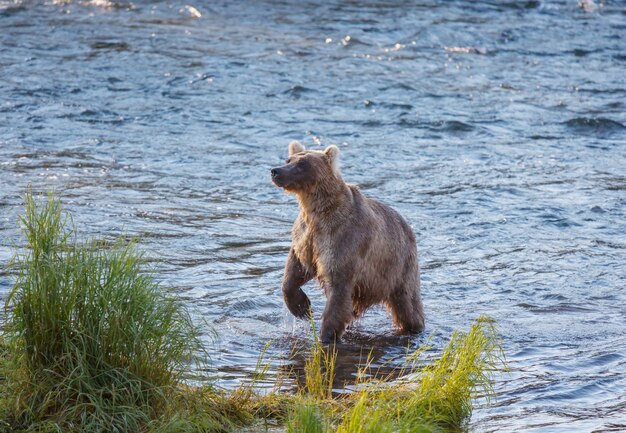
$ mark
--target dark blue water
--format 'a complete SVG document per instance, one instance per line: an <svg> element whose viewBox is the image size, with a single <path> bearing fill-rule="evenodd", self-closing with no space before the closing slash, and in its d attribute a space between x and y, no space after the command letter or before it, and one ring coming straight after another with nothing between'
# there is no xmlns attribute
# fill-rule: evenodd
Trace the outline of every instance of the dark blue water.
<svg viewBox="0 0 626 433"><path fill-rule="evenodd" d="M132 2L50 0L46 2L0 0L0 262L7 263L15 245L23 244L16 222L27 185L37 191L56 190L86 236L112 237L124 233L140 237L160 280L219 331L212 370L228 388L246 379L265 343L274 340L266 354L273 376L289 364L293 343L303 344L310 335L307 325L294 323L281 303L280 282L297 208L295 200L272 185L268 170L285 159L288 140L299 139L313 149L333 143L340 146L343 177L402 212L417 233L428 324L424 337L396 338L385 310L373 309L347 335L340 354L339 375L349 378L361 354L373 347L374 365L399 363L407 345L418 346L430 335L437 351L455 329L467 329L481 313L497 319L511 371L498 377L498 400L475 411L472 422L474 431L626 431L626 3L608 0L584 11L575 1L321 2L140 1ZM325 298L313 284L306 287L319 319ZM13 277L0 274L0 298L6 298Z"/></svg>

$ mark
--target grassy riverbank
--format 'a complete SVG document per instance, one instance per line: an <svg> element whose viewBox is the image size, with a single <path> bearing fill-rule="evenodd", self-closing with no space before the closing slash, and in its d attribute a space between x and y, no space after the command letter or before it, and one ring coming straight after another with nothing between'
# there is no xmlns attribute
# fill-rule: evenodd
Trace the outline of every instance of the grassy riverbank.
<svg viewBox="0 0 626 433"><path fill-rule="evenodd" d="M491 375L504 365L493 324L487 318L476 321L467 333L455 333L435 363L420 366L420 351L408 355L401 379L379 378L360 380L354 392L338 397L331 395L336 354L313 339L302 384L296 393L257 395L253 385L227 392L212 385L190 386L185 380L194 369L203 366L210 358L199 338L201 331L192 321L184 306L165 292L143 268L141 255L134 243L123 240L107 243L101 241L79 242L70 214L63 211L59 200L52 195L38 203L29 192L25 198L26 210L21 222L28 248L16 255L11 265L16 273L16 282L6 305L6 328L0 340L0 432L229 432L256 425L261 432L269 425L291 432L393 432L444 431L460 429L470 418L473 398L478 395L493 396Z"/></svg>

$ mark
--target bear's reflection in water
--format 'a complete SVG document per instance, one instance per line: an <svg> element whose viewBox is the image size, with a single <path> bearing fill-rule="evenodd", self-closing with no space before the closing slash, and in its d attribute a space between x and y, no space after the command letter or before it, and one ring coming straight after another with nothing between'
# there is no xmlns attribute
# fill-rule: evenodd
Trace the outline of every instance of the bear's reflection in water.
<svg viewBox="0 0 626 433"><path fill-rule="evenodd" d="M326 353L334 347L336 352L336 357L334 369L333 394L340 394L351 391L358 382L369 378L379 378L394 379L408 372L403 366L407 353L412 353L419 349L423 340L405 335L398 335L391 332L386 335L374 335L357 330L349 328L344 335L341 341L334 346L330 345L322 345ZM312 337L306 338L292 337L289 349L288 362L280 366L278 375L286 379L282 383L291 391L300 388L305 388L306 381L305 374L305 363L310 359L313 347ZM426 362L429 354L424 354L422 361Z"/></svg>

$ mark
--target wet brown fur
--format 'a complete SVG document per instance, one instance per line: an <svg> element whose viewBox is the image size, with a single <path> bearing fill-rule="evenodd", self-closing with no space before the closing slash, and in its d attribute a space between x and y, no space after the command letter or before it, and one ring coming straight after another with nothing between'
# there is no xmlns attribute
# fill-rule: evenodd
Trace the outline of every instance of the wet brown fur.
<svg viewBox="0 0 626 433"><path fill-rule="evenodd" d="M338 168L338 149L331 145L324 151L307 151L300 143L292 142L289 147L290 155L286 165L272 170L274 183L290 192L295 193L301 209L292 229L292 243L283 278L283 293L286 304L293 314L302 318L308 317L310 302L300 287L312 278L318 279L327 297L327 303L322 316L321 338L325 343L338 339L352 320L360 316L372 305L385 304L391 312L394 322L402 332L416 332L424 329L424 316L420 293L419 270L415 237L410 227L396 211L378 201L365 197L357 186L344 183Z"/></svg>

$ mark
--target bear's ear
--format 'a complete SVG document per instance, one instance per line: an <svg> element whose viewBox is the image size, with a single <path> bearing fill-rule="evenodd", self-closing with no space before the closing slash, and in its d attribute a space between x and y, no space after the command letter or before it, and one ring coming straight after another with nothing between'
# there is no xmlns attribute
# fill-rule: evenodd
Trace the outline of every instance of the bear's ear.
<svg viewBox="0 0 626 433"><path fill-rule="evenodd" d="M324 153L329 160L334 171L337 173L339 172L339 164L338 166L339 158L339 154L340 152L338 147L334 145L329 145L324 151Z"/></svg>
<svg viewBox="0 0 626 433"><path fill-rule="evenodd" d="M289 142L289 156L290 156L297 153L302 152L306 149L305 148L299 141L293 141Z"/></svg>

